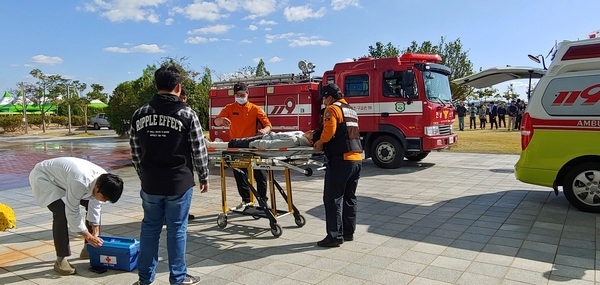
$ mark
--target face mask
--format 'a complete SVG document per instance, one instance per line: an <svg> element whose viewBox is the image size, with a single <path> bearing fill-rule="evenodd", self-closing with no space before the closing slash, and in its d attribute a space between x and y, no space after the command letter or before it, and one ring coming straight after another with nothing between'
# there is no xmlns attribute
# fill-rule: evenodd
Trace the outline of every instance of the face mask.
<svg viewBox="0 0 600 285"><path fill-rule="evenodd" d="M241 97L243 98L237 97L236 96L235 100L237 103L242 105L246 103L247 101L247 97Z"/></svg>

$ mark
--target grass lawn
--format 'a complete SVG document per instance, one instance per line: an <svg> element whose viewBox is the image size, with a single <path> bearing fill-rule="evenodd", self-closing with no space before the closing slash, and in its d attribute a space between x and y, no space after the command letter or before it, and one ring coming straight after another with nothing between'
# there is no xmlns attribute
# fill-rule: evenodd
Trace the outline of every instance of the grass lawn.
<svg viewBox="0 0 600 285"><path fill-rule="evenodd" d="M466 118L465 123L466 127L464 131L459 131L457 118L452 129L458 136L458 142L446 151L461 152L493 153L516 154L520 154L521 150L520 131L507 131L507 128L502 128L490 130L488 124L486 130L468 128L468 118Z"/></svg>

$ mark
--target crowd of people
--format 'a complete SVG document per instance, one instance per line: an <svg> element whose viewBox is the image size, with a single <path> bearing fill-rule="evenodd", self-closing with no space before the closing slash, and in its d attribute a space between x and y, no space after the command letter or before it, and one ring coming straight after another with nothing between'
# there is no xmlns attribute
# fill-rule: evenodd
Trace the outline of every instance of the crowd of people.
<svg viewBox="0 0 600 285"><path fill-rule="evenodd" d="M510 102L508 105L504 102L491 102L487 104L483 103L478 107L474 103L470 103L467 107L464 102L460 102L456 108L455 113L459 123L459 130L464 131L466 127L465 124L465 119L468 115L469 121L469 129L477 129L478 124L480 129L486 129L488 124L490 129L506 128L508 131L519 130L522 117L526 106L524 101L518 99ZM477 119L480 123L477 124Z"/></svg>

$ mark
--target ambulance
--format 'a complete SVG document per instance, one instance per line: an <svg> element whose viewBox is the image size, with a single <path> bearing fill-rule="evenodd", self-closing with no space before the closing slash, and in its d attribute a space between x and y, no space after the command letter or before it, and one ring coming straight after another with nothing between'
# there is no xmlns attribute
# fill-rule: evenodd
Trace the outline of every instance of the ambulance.
<svg viewBox="0 0 600 285"><path fill-rule="evenodd" d="M371 158L375 165L381 168L392 169L401 167L404 160L419 161L423 159L432 151L448 148L457 142L457 134L452 132L452 124L454 120L454 109L451 102L451 92L449 78L451 69L441 64L442 58L435 54L404 54L398 57L382 58L361 58L355 61L336 63L331 70L324 71L323 76L310 76L316 66L310 62L300 61L298 65L302 74L283 74L215 82L209 93L209 106L211 123L226 104L233 102L233 86L235 82L246 82L249 87L249 101L262 107L267 114L273 126L273 131L306 131L320 128L320 113L324 107L319 97L321 88L329 83L335 83L340 87L346 99L359 115L359 122L365 158ZM227 127L220 127L210 124L209 129L210 139L229 141Z"/></svg>
<svg viewBox="0 0 600 285"><path fill-rule="evenodd" d="M509 67L489 69L468 77L457 79L453 83L469 85L476 88L486 87L513 79L529 79L531 91L531 79L540 78L532 92L521 122L521 141L522 151L519 159L515 166L515 177L522 182L543 186L552 187L557 196L560 186L568 201L580 211L600 213L600 54L600 38L589 37L590 39L561 42L551 53L552 61L548 69Z"/></svg>

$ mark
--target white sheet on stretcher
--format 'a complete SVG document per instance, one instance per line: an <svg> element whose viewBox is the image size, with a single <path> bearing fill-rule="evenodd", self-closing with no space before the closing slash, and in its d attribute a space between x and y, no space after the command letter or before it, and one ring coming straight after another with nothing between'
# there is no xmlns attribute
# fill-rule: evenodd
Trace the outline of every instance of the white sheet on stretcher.
<svg viewBox="0 0 600 285"><path fill-rule="evenodd" d="M209 155L220 155L224 152L249 152L262 158L274 158L285 159L306 158L310 158L313 154L318 153L313 147L299 147L287 148L271 149L249 148L228 148L228 142L207 142L207 148Z"/></svg>

